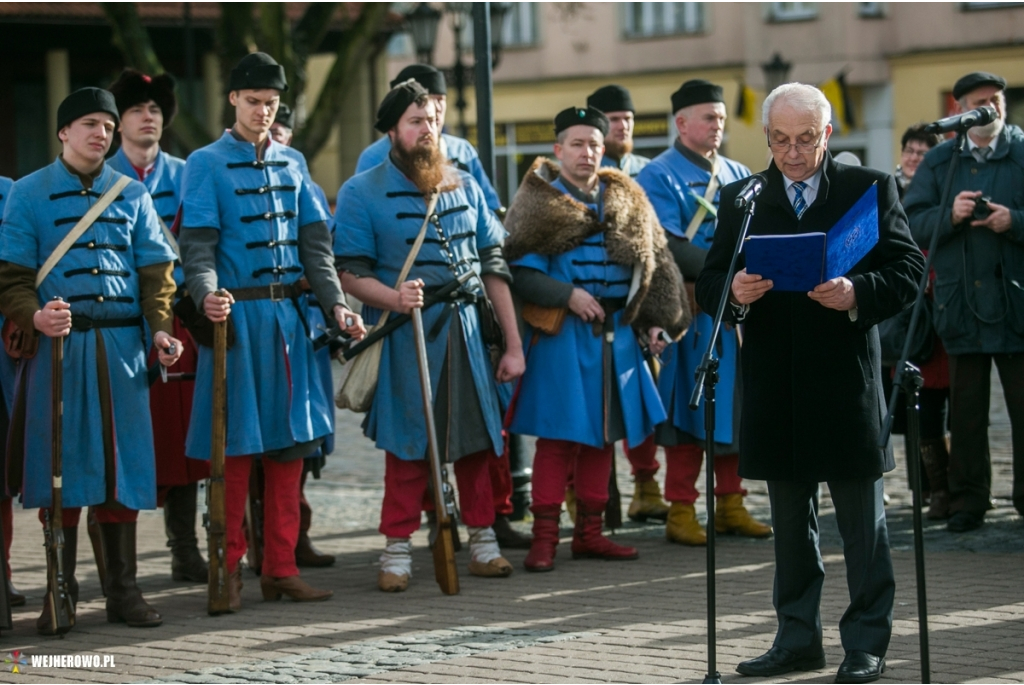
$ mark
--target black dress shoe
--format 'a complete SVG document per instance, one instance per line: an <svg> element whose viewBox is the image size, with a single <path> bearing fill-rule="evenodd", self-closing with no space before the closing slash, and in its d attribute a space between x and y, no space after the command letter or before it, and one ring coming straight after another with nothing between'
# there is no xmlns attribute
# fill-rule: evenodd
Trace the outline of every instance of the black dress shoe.
<svg viewBox="0 0 1024 685"><path fill-rule="evenodd" d="M885 659L862 651L855 650L848 652L838 671L835 683L866 683L876 681L885 670Z"/></svg>
<svg viewBox="0 0 1024 685"><path fill-rule="evenodd" d="M951 516L947 524L948 531L958 533L971 531L980 528L983 524L984 519L983 514L967 511L958 511Z"/></svg>
<svg viewBox="0 0 1024 685"><path fill-rule="evenodd" d="M782 648L773 646L768 652L761 656L738 664L736 668L737 672L745 676L768 677L780 675L794 671L804 671L821 669L826 666L824 652L809 656L799 655Z"/></svg>

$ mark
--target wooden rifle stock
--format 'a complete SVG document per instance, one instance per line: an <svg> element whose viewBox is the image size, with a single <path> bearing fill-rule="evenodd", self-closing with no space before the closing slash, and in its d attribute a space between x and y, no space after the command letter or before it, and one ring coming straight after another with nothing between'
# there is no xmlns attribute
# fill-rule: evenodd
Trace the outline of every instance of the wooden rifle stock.
<svg viewBox="0 0 1024 685"><path fill-rule="evenodd" d="M228 573L226 563L225 453L226 445L227 401L227 320L214 324L211 451L210 456L210 477L207 491L208 509L205 522L207 527L209 551L208 615L216 615L230 612L228 593ZM219 289L216 294L223 296Z"/></svg>
<svg viewBox="0 0 1024 685"><path fill-rule="evenodd" d="M52 502L50 512L44 511L44 529L47 564L47 593L46 600L49 604L52 634L63 635L75 625L75 606L70 596L63 566L63 551L64 545L62 513L62 433L63 411L63 337L53 337L51 341L52 350L51 361L52 441L51 465L52 469ZM61 301L60 297L55 297L54 301Z"/></svg>
<svg viewBox="0 0 1024 685"><path fill-rule="evenodd" d="M459 593L459 579L456 565L453 534L454 520L454 508L449 508L451 488L441 461L434 416L433 398L421 309L414 308L411 315L416 346L424 413L428 442L428 455L437 525L437 535L433 547L433 555L435 576L443 594L453 595Z"/></svg>

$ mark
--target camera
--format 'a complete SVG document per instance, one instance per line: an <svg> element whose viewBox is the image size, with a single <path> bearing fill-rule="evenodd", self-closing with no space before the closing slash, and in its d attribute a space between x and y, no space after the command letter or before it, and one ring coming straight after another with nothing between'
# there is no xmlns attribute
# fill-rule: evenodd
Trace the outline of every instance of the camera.
<svg viewBox="0 0 1024 685"><path fill-rule="evenodd" d="M989 205L991 198L988 196L980 196L975 199L975 206L971 217L975 220L982 221L988 218L993 211Z"/></svg>

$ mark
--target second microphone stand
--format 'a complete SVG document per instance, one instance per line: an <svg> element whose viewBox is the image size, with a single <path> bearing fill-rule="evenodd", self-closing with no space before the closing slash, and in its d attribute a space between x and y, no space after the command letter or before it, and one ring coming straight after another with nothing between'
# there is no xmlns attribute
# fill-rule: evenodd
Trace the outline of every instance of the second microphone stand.
<svg viewBox="0 0 1024 685"><path fill-rule="evenodd" d="M722 683L721 676L717 669L716 638L715 525L714 470L715 449L716 407L715 393L718 380L719 359L714 355L731 289L731 284L755 208L755 202L751 200L745 204L745 215L724 283L706 350L696 371L696 383L689 402L690 410L696 410L699 406L702 393L705 399L704 414L707 517L707 637L708 641L707 672L703 683Z"/></svg>

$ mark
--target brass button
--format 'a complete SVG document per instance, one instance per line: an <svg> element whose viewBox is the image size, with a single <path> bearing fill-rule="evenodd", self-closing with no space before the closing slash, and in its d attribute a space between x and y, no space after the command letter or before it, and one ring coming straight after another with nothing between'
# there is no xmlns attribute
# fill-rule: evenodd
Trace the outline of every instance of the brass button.
<svg viewBox="0 0 1024 685"><path fill-rule="evenodd" d="M268 248L273 248L276 246L276 242L272 240L268 242Z"/></svg>
<svg viewBox="0 0 1024 685"><path fill-rule="evenodd" d="M99 274L99 270L97 268L93 268L91 271L92 276L93 275L97 275Z"/></svg>
<svg viewBox="0 0 1024 685"><path fill-rule="evenodd" d="M96 299L97 302L100 303L104 302L104 298L102 295L98 295Z"/></svg>
<svg viewBox="0 0 1024 685"><path fill-rule="evenodd" d="M95 247L95 243L91 241L87 244L87 248L92 249L96 248Z"/></svg>
<svg viewBox="0 0 1024 685"><path fill-rule="evenodd" d="M271 217L271 213L268 212L264 214L264 219L269 220Z"/></svg>
<svg viewBox="0 0 1024 685"><path fill-rule="evenodd" d="M83 196L85 196L88 194L88 190L87 189L83 189L80 194Z"/></svg>

